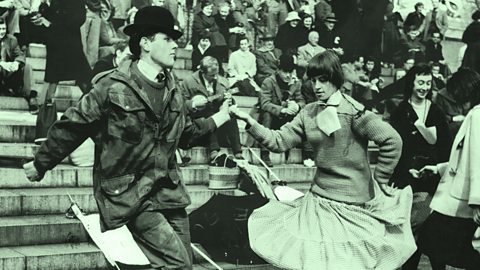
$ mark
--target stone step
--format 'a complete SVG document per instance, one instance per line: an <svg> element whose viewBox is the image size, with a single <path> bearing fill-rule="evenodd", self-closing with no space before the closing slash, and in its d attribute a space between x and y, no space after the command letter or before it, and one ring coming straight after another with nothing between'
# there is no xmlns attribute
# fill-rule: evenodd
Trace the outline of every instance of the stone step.
<svg viewBox="0 0 480 270"><path fill-rule="evenodd" d="M93 243L74 243L72 244L60 244L38 245L33 245L17 247L8 247L0 248L0 269L11 270L63 270L67 269L84 270L105 270L110 269L107 261L99 249ZM261 265L235 265L222 262L215 262L223 269L228 270L232 269L253 270L274 270L279 269L267 264ZM209 264L201 261L201 265L197 263L193 265L193 270L203 270L211 268Z"/></svg>
<svg viewBox="0 0 480 270"><path fill-rule="evenodd" d="M17 246L39 244L72 243L86 242L88 237L79 220L66 218L64 213L71 204L65 194L61 195L61 190L47 192L36 197L24 195L23 201L28 204L24 207L26 213L19 216L0 216L0 247L7 246ZM186 210L190 212L202 205L212 197L215 193L219 193L229 195L234 195L235 191L231 190L214 191L210 190L205 186L189 186L188 190L193 202ZM86 190L84 195L75 194L76 198L86 201L85 210L90 210L96 213L95 202L92 196ZM29 191L22 194L31 193L38 193L43 191ZM55 213L42 214L40 213L50 211L49 208ZM42 203L46 205L36 207L35 203L39 204ZM39 211L34 216L31 211ZM82 209L85 205L79 205Z"/></svg>
<svg viewBox="0 0 480 270"><path fill-rule="evenodd" d="M0 209L0 216L18 216L37 215L60 214L64 214L71 204L68 193L78 205L88 213L96 213L98 210L93 194L93 187L76 187L74 188L36 188L0 189L0 201L2 206ZM212 196L217 193L229 195L237 194L239 191L233 189L227 190L210 190L207 186L201 185L189 185L187 189L191 197L192 203L187 209L192 210L197 208L205 203Z"/></svg>
<svg viewBox="0 0 480 270"><path fill-rule="evenodd" d="M58 112L59 111L65 111L67 107L73 106L76 102L82 95L81 90L77 86L63 85L58 85L62 91L57 91L55 97ZM5 111L14 111L18 112L22 111L27 112L28 110L28 104L26 99L21 97L14 97L2 96L0 99L0 120L4 110ZM235 100L238 105L238 107L248 109L250 110L257 102L257 98L250 97L246 96L234 96ZM40 103L43 103L43 99L42 99ZM59 100L61 103L60 105Z"/></svg>
<svg viewBox="0 0 480 270"><path fill-rule="evenodd" d="M26 179L23 169L19 168L0 168L0 188L5 190L17 188L33 188L70 187L88 187L93 186L92 167L77 167L69 165L60 165L45 174L44 179L40 182L31 182ZM310 181L314 177L316 169L297 164L289 164L275 166L271 168L274 174L281 179L292 183ZM209 171L217 168L204 165L190 165L185 167L181 167L180 170L183 176L182 179L186 185L207 185L209 180ZM270 180L275 180L274 175L269 175ZM265 172L266 168L260 168ZM370 166L374 168L375 164Z"/></svg>

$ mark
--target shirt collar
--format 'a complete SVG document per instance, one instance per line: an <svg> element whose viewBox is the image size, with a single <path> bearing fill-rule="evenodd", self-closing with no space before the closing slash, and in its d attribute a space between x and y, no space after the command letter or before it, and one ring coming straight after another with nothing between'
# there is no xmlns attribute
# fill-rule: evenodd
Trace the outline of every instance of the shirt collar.
<svg viewBox="0 0 480 270"><path fill-rule="evenodd" d="M202 55L209 49L211 45L209 45L204 49L199 45L197 46Z"/></svg>
<svg viewBox="0 0 480 270"><path fill-rule="evenodd" d="M140 58L137 65L140 72L148 79L152 81L157 82L157 77L159 74L158 70L147 62L141 59Z"/></svg>
<svg viewBox="0 0 480 270"><path fill-rule="evenodd" d="M331 95L328 99L326 103L319 101L320 105L327 106L335 106L335 107L339 106L339 105L343 98L341 91L337 90L336 92Z"/></svg>

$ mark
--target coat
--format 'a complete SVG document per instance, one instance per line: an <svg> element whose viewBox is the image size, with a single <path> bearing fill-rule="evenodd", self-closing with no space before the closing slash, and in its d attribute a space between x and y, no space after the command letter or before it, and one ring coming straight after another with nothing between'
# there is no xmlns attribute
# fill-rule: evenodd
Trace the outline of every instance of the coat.
<svg viewBox="0 0 480 270"><path fill-rule="evenodd" d="M187 102L187 106L189 110L193 110L192 109L191 99L195 96L200 94L206 97L211 96L211 95L206 88L204 81L203 83L203 78L201 78L201 72L202 71L198 70L190 76L186 78L181 82L180 87L181 91L183 94ZM218 76L216 81L213 87L214 89L214 94L224 94L229 87L229 83L227 79L221 76ZM217 111L222 102L215 102L212 104L208 104L208 106L213 107L211 111Z"/></svg>
<svg viewBox="0 0 480 270"><path fill-rule="evenodd" d="M452 117L459 115L466 115L466 111L461 104L458 103L449 92L445 88L440 90L433 100L436 105L445 113L450 130L452 136L455 136L461 126L462 122L454 122Z"/></svg>
<svg viewBox="0 0 480 270"><path fill-rule="evenodd" d="M191 203L181 176L175 156L177 146L189 147L193 139L213 130L216 126L213 119L199 119L194 121L188 116L183 95L175 86L175 82L171 73L167 73L165 96L165 105L161 116L156 115L147 94L137 82L139 78L130 70L134 67L131 61L125 61L116 69L99 74L93 81L94 85L93 89L79 101L77 105L68 109L59 121L54 124L49 131L47 141L43 143L35 156L34 164L40 175L52 169L74 149L90 136L95 143L95 157L93 178L94 194L100 214L102 230L117 228L128 223L130 219L143 211L152 211L163 209L183 208Z"/></svg>
<svg viewBox="0 0 480 270"><path fill-rule="evenodd" d="M296 28L291 27L287 21L279 27L277 34L274 41L275 47L281 50L283 54L287 54L291 55L295 54L299 46L303 45L304 35L301 30L301 26L299 23Z"/></svg>
<svg viewBox="0 0 480 270"><path fill-rule="evenodd" d="M289 89L281 89L277 80L277 75L274 74L269 77L265 79L262 85L262 90L260 94L260 107L262 111L270 113L276 116L280 116L280 112L283 107L284 98L284 91L287 90L289 94L288 99L295 101L301 108L305 106L305 102L302 95L301 90L301 84L302 83L298 82L290 86Z"/></svg>
<svg viewBox="0 0 480 270"><path fill-rule="evenodd" d="M200 40L200 33L205 31L209 33L212 47L219 46L225 46L227 45L226 41L224 37L220 32L219 28L215 21L215 18L212 16L208 17L201 12L196 14L193 21L192 30L192 44L194 47L197 46Z"/></svg>
<svg viewBox="0 0 480 270"><path fill-rule="evenodd" d="M23 51L21 50L17 40L13 35L7 34L6 34L4 38L0 41L1 43L0 57L1 61L10 62L16 61L22 64L25 64L25 55Z"/></svg>
<svg viewBox="0 0 480 270"><path fill-rule="evenodd" d="M46 28L47 33L46 41L47 57L46 61L45 82L55 82L69 80L76 80L89 78L91 70L84 53L82 43L80 28L86 19L85 0L52 0L50 6L43 15L51 23L50 27Z"/></svg>
<svg viewBox="0 0 480 270"><path fill-rule="evenodd" d="M438 28L440 33L444 36L448 28L448 19L447 10L441 9L442 8L437 8L436 14L435 18L432 18L433 12L434 11L429 11L426 15L424 20L423 23L422 29L424 30L423 35L423 40L426 41L433 34L429 32L430 23L434 20L435 20L436 25Z"/></svg>
<svg viewBox="0 0 480 270"><path fill-rule="evenodd" d="M262 47L254 52L256 58L257 68L257 73L255 78L258 85L261 85L266 78L276 73L278 69L279 65L279 59L282 53L280 49L275 48L270 51Z"/></svg>
<svg viewBox="0 0 480 270"><path fill-rule="evenodd" d="M298 66L306 68L310 59L311 59L316 55L325 51L326 49L321 46L316 46L314 47L309 43L307 44L302 46L298 48L298 57L297 64Z"/></svg>
<svg viewBox="0 0 480 270"><path fill-rule="evenodd" d="M430 206L434 210L445 215L463 218L473 218L471 205L480 205L480 168L478 165L480 161L480 130L480 106L476 105L468 114L455 138L450 154L448 162L436 165L442 177L437 190Z"/></svg>

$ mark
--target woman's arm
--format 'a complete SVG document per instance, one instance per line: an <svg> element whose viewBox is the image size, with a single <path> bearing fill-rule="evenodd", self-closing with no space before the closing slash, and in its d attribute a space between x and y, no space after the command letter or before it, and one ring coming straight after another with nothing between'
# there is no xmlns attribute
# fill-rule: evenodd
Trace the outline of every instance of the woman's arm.
<svg viewBox="0 0 480 270"><path fill-rule="evenodd" d="M374 175L375 180L381 183L388 183L400 158L402 149L402 140L400 136L394 128L370 111L365 111L360 117L356 117L353 122L352 127L355 132L361 136L376 143L379 148L378 162L375 168Z"/></svg>
<svg viewBox="0 0 480 270"><path fill-rule="evenodd" d="M284 125L278 130L272 130L265 127L260 124L247 113L242 111L235 106L230 106L230 113L234 116L247 122L247 132L255 138L259 142L269 150L273 152L284 152L294 147L300 143L305 139L303 120L303 110L290 122Z"/></svg>

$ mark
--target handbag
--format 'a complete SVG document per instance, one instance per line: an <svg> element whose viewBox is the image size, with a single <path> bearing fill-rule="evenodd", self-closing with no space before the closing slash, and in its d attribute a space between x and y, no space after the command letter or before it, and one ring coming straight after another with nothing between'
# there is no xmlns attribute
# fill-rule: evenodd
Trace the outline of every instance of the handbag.
<svg viewBox="0 0 480 270"><path fill-rule="evenodd" d="M48 131L53 124L57 121L57 110L55 102L47 104L47 102L40 106L39 111L37 117L36 124L35 143L39 144L46 140L47 135Z"/></svg>

